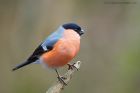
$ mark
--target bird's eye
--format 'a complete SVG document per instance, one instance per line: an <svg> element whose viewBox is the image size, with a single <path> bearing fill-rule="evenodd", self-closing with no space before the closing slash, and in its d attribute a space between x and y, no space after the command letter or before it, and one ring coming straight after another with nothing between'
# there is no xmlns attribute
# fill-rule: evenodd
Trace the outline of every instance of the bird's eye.
<svg viewBox="0 0 140 93"><path fill-rule="evenodd" d="M73 29L76 31L78 31L78 29Z"/></svg>

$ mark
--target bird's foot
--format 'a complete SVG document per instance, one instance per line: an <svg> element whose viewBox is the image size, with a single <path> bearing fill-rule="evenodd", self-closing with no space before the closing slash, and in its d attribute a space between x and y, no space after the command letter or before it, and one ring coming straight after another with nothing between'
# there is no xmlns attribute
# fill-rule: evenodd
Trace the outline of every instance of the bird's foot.
<svg viewBox="0 0 140 93"><path fill-rule="evenodd" d="M67 64L68 66L68 70L71 70L69 69L73 70L74 68L78 71L79 70L75 67L75 63L71 64Z"/></svg>
<svg viewBox="0 0 140 93"><path fill-rule="evenodd" d="M65 81L63 81L67 78L59 76L57 77L60 82L61 83L66 86L67 85Z"/></svg>

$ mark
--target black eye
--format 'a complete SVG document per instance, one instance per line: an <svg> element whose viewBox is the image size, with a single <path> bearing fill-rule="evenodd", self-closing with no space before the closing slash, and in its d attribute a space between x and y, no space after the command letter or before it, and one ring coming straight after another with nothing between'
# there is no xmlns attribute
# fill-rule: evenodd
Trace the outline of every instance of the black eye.
<svg viewBox="0 0 140 93"><path fill-rule="evenodd" d="M78 29L73 29L76 31L78 31Z"/></svg>
<svg viewBox="0 0 140 93"><path fill-rule="evenodd" d="M77 29L73 29L78 32L79 31L81 31L81 28L75 28Z"/></svg>

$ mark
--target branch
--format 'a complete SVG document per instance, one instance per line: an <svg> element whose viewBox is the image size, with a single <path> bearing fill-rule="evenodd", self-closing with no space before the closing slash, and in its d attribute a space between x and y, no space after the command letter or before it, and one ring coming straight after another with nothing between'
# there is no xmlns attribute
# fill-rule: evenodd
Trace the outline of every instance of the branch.
<svg viewBox="0 0 140 93"><path fill-rule="evenodd" d="M74 64L75 68L71 69L70 69L62 76L67 79L64 79L64 81L67 85L69 83L71 79L73 74L76 70L80 68L81 63L82 62L78 61ZM57 81L54 85L49 88L46 93L59 93L64 89L66 85L62 84L61 82Z"/></svg>

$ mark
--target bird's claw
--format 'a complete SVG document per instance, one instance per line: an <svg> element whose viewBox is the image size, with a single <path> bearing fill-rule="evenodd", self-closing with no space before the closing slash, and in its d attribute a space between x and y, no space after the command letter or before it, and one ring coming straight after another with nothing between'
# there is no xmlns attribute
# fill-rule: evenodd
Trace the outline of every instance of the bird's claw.
<svg viewBox="0 0 140 93"><path fill-rule="evenodd" d="M71 64L67 64L68 66L68 70L71 70L69 69L73 70L75 68L78 72L78 70L75 66L74 67L75 63Z"/></svg>
<svg viewBox="0 0 140 93"><path fill-rule="evenodd" d="M67 85L65 81L63 81L67 78L63 77L57 76L59 77L57 77L60 82L61 83L66 86Z"/></svg>

